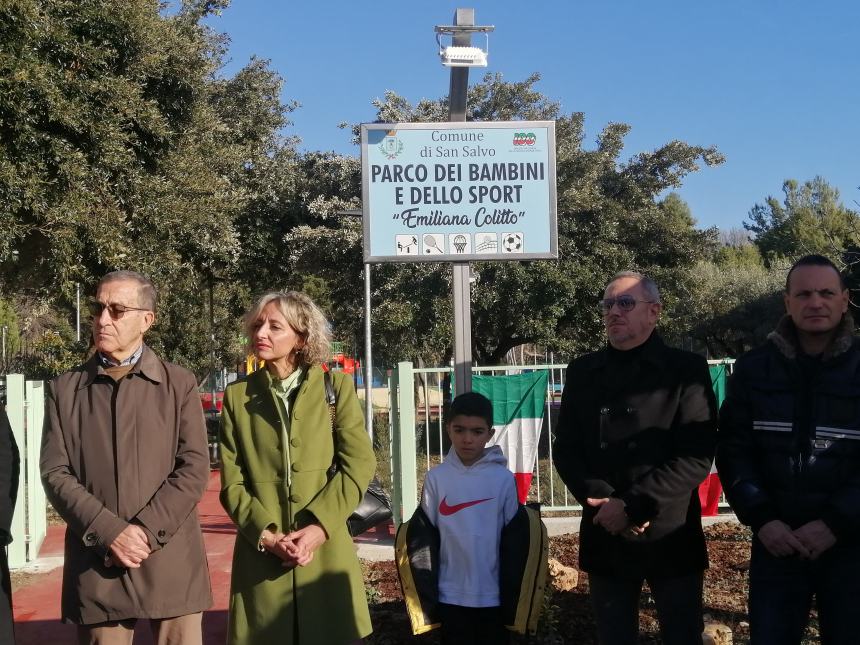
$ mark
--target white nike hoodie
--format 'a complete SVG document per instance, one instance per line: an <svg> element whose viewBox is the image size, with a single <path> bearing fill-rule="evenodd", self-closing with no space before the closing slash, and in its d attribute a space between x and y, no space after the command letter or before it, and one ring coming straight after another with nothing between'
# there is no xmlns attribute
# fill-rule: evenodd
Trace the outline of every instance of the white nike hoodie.
<svg viewBox="0 0 860 645"><path fill-rule="evenodd" d="M464 466L452 446L442 464L431 469L426 476L422 493L422 508L440 533L439 600L444 603L468 607L491 607L499 605L499 551L501 530L514 516L519 506L514 475L507 469L507 460L499 446L493 446L485 449L482 457L470 466Z"/></svg>

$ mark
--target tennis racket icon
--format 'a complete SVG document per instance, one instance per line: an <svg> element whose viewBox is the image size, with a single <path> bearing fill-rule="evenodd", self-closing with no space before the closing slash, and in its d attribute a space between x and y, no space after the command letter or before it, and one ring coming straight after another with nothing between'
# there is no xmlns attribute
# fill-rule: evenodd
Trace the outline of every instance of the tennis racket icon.
<svg viewBox="0 0 860 645"><path fill-rule="evenodd" d="M423 237L424 249L424 254L443 254L443 249L439 245L437 240L434 236L426 233Z"/></svg>

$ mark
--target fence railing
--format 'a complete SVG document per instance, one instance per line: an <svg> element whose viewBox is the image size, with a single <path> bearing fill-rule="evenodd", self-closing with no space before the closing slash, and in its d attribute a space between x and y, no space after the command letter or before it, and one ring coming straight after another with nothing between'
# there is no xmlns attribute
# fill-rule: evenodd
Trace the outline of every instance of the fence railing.
<svg viewBox="0 0 860 645"><path fill-rule="evenodd" d="M451 368L414 368L411 362L401 362L389 375L389 414L388 418L392 498L396 523L411 516L417 506L420 486L428 469L442 461L446 442L443 420L443 408L453 373ZM10 568L19 567L36 558L46 532L47 504L39 473L39 459L44 411L44 385L42 381L27 381L21 374L10 374L0 378L0 390L5 388L7 413L21 456L20 480L12 530L14 540L8 550ZM581 508L567 491L552 463L552 446L565 374L566 364L543 363L534 365L473 367L473 372L497 375L522 373L526 371L545 370L549 372L544 415L538 446L538 456L528 500L540 502L544 511L575 511ZM731 372L733 360L709 361L712 365L726 365L727 372ZM722 499L721 507L727 506Z"/></svg>
<svg viewBox="0 0 860 645"><path fill-rule="evenodd" d="M420 486L428 469L442 461L446 442L443 419L443 409L454 370L448 367L415 368L411 362L401 362L389 375L390 410L389 419L392 494L396 522L411 516L417 506ZM549 375L546 395L544 417L538 441L538 452L528 501L540 502L543 512L574 512L582 509L564 485L553 464L553 441L564 383L566 365L551 363L473 367L473 372L494 375L507 375L546 369ZM726 365L726 374L731 372L734 360L709 360L710 365ZM728 507L723 498L720 507Z"/></svg>
<svg viewBox="0 0 860 645"><path fill-rule="evenodd" d="M8 548L8 559L10 568L17 568L36 558L46 534L47 522L47 503L40 476L39 461L44 413L44 383L40 381L29 381L19 374L7 374L5 378L6 400L6 410L20 455L20 476L11 530L13 541Z"/></svg>

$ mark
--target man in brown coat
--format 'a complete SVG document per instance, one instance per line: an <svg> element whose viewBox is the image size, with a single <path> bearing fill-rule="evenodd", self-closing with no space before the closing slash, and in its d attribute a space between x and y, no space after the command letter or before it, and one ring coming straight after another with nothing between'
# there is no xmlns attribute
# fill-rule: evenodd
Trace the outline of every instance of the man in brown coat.
<svg viewBox="0 0 860 645"><path fill-rule="evenodd" d="M49 500L67 523L62 598L62 618L77 625L79 642L93 644L132 643L136 619L149 618L157 643L202 643L201 612L212 604L205 551L196 508L208 482L209 464L204 420L194 377L189 371L160 359L142 340L155 319L156 291L149 278L133 272L117 271L103 277L90 307L95 353L86 363L52 380L48 391L40 471Z"/></svg>

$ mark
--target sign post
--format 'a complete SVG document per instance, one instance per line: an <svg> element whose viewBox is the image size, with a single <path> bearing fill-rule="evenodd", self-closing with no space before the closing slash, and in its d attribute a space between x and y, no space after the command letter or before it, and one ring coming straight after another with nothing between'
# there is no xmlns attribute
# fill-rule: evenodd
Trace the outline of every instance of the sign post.
<svg viewBox="0 0 860 645"><path fill-rule="evenodd" d="M451 67L449 123L362 124L361 129L362 179L362 209L364 233L364 262L452 262L453 274L454 336L454 370L456 395L471 390L471 360L470 261L550 259L558 258L556 208L555 129L554 121L466 122L468 67ZM457 9L453 26L435 28L452 35L452 48L460 51L470 46L472 32L493 28L474 26L474 9Z"/></svg>
<svg viewBox="0 0 860 645"><path fill-rule="evenodd" d="M453 262L452 271L452 281L454 324L454 383L455 395L470 391L472 387L472 371L471 312L470 308L471 300L470 282L471 278L470 262ZM466 122L466 114L469 67L451 67L449 92L449 122ZM456 26L474 26L474 9L457 8L453 21ZM471 32L457 32L452 37L452 45L456 47L467 47L471 45Z"/></svg>

